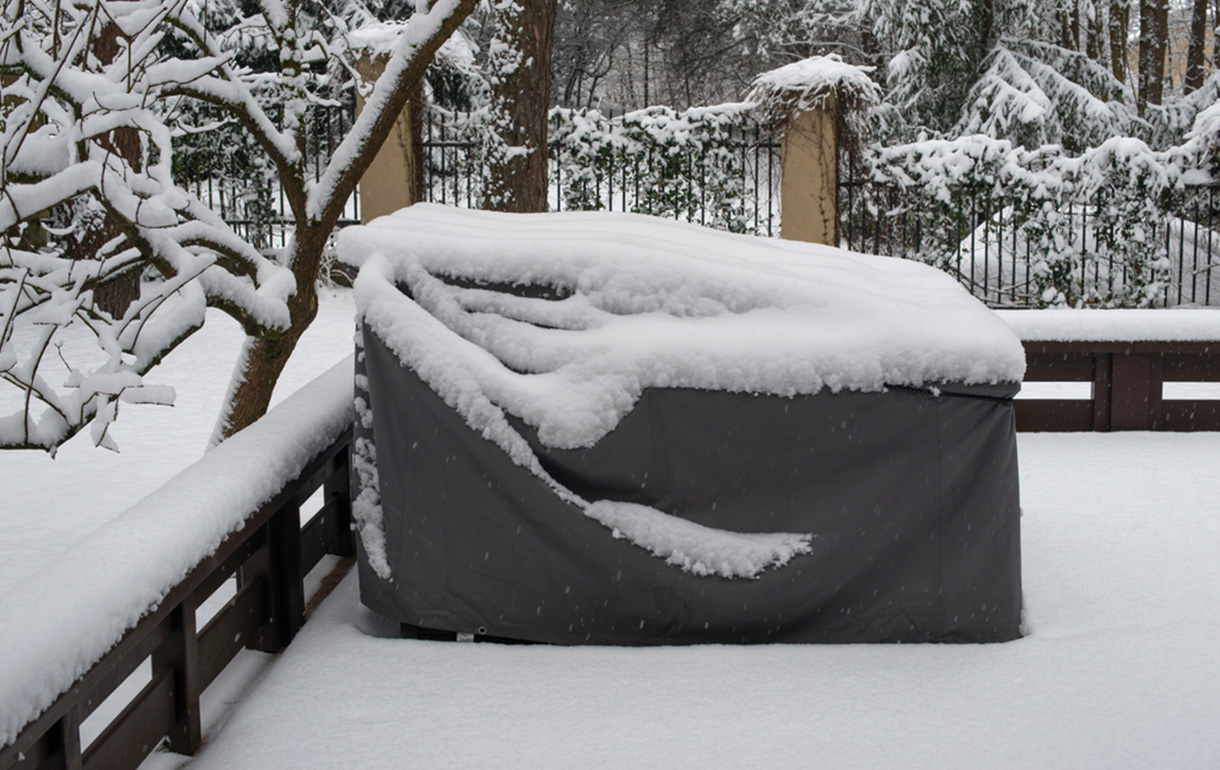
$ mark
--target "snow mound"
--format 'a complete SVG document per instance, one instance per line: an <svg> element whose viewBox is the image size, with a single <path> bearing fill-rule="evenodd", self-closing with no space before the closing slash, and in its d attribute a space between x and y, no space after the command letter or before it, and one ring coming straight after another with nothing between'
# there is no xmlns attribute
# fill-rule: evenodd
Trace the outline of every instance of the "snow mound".
<svg viewBox="0 0 1220 770"><path fill-rule="evenodd" d="M340 258L358 265L377 255L378 268L363 270L356 294L359 315L410 365L411 350L438 349L432 380L468 400L480 396L536 428L544 445L560 448L590 447L618 424L648 387L682 387L789 396L839 390L880 391L888 385L916 386L946 382L974 384L1020 381L1025 366L1020 340L1001 320L941 271L911 261L850 253L839 249L728 234L638 214L583 213L512 215L420 204L339 234Z"/></svg>
<svg viewBox="0 0 1220 770"><path fill-rule="evenodd" d="M755 103L768 120L784 121L792 114L820 108L830 95L834 95L843 109L849 112L867 109L879 104L881 100L881 89L868 75L876 68L856 66L846 63L836 54L806 58L756 76L746 100Z"/></svg>

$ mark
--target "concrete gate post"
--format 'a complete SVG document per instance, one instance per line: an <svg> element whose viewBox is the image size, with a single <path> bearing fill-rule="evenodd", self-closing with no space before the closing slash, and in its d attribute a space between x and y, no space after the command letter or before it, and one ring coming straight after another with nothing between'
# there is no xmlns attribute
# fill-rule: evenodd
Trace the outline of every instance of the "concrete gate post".
<svg viewBox="0 0 1220 770"><path fill-rule="evenodd" d="M418 88L396 120L393 131L382 146L360 181L360 209L361 223L366 224L373 219L423 200L423 169L421 125L413 116L422 114L422 89ZM384 57L364 55L357 63L357 69L365 82L372 83L383 73L386 61ZM357 92L356 108L359 113L364 107L364 98Z"/></svg>
<svg viewBox="0 0 1220 770"><path fill-rule="evenodd" d="M781 238L835 246L839 246L839 160L841 151L856 139L850 133L856 123L851 119L880 102L880 89L867 74L874 68L849 65L836 55L812 57L762 74L755 79L747 100L752 102L763 121L782 132L781 197Z"/></svg>
<svg viewBox="0 0 1220 770"><path fill-rule="evenodd" d="M839 148L837 102L832 92L816 108L793 113L784 131L781 146L781 238L835 246L839 245L838 168Z"/></svg>

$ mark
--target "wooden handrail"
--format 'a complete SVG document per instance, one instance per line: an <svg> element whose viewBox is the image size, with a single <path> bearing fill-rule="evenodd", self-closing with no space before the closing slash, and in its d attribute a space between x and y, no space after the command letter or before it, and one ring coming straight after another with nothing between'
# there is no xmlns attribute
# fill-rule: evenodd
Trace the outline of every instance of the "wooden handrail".
<svg viewBox="0 0 1220 770"><path fill-rule="evenodd" d="M228 537L110 650L39 716L24 727L12 743L0 749L0 769L73 770L77 768L135 769L166 735L174 752L193 754L201 742L200 695L243 648L274 652L290 642L305 620L304 576L328 553L346 557L354 554L349 485L351 429L316 457L280 493L249 516L241 530ZM88 747L81 747L80 725L145 659L152 659L152 679ZM237 592L203 629L196 629L196 608L234 574L238 582ZM324 490L323 507L302 527L299 517L302 504L320 488Z"/></svg>
<svg viewBox="0 0 1220 770"><path fill-rule="evenodd" d="M1163 387L1164 382L1220 382L1220 342L1122 341L1054 342L1026 341L1026 381L1075 381L1092 383L1092 398L1085 400L1042 399L1019 399L1015 403L1018 431L1112 431L1135 430L1203 431L1220 430L1220 400L1164 400Z"/></svg>

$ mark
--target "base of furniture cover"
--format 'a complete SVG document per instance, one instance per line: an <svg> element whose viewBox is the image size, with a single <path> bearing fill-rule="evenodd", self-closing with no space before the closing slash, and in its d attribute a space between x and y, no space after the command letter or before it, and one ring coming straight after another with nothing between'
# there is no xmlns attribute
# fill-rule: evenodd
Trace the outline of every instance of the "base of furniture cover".
<svg viewBox="0 0 1220 770"><path fill-rule="evenodd" d="M586 450L555 450L541 445L528 425L514 422L552 477L585 499L636 502L716 528L745 532L812 532L812 550L749 580L690 574L621 538L562 499L544 482L475 431L367 329L362 369L368 378L390 580L377 577L363 552L359 570L362 602L388 619L420 627L552 643L632 644L802 642L992 642L1020 637L1021 593L1018 482L1012 397L1019 385L822 393L794 398L686 389L649 389L614 431Z"/></svg>

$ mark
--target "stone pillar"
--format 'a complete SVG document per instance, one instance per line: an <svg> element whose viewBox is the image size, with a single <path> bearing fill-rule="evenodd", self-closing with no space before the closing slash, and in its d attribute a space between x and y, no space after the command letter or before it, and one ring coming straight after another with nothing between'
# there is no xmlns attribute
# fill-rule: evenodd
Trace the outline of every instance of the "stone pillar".
<svg viewBox="0 0 1220 770"><path fill-rule="evenodd" d="M423 199L423 168L420 126L411 116L422 112L422 89L417 87L411 99L396 120L393 131L382 146L360 181L360 204L361 222L366 224L373 219L411 205ZM372 83L384 72L384 59L365 56L359 60L357 67L364 81ZM364 99L357 93L356 111L363 111Z"/></svg>
<svg viewBox="0 0 1220 770"><path fill-rule="evenodd" d="M781 237L785 239L839 246L838 185L838 106L835 94L827 94L819 108L792 114L783 134L782 146L781 207Z"/></svg>

